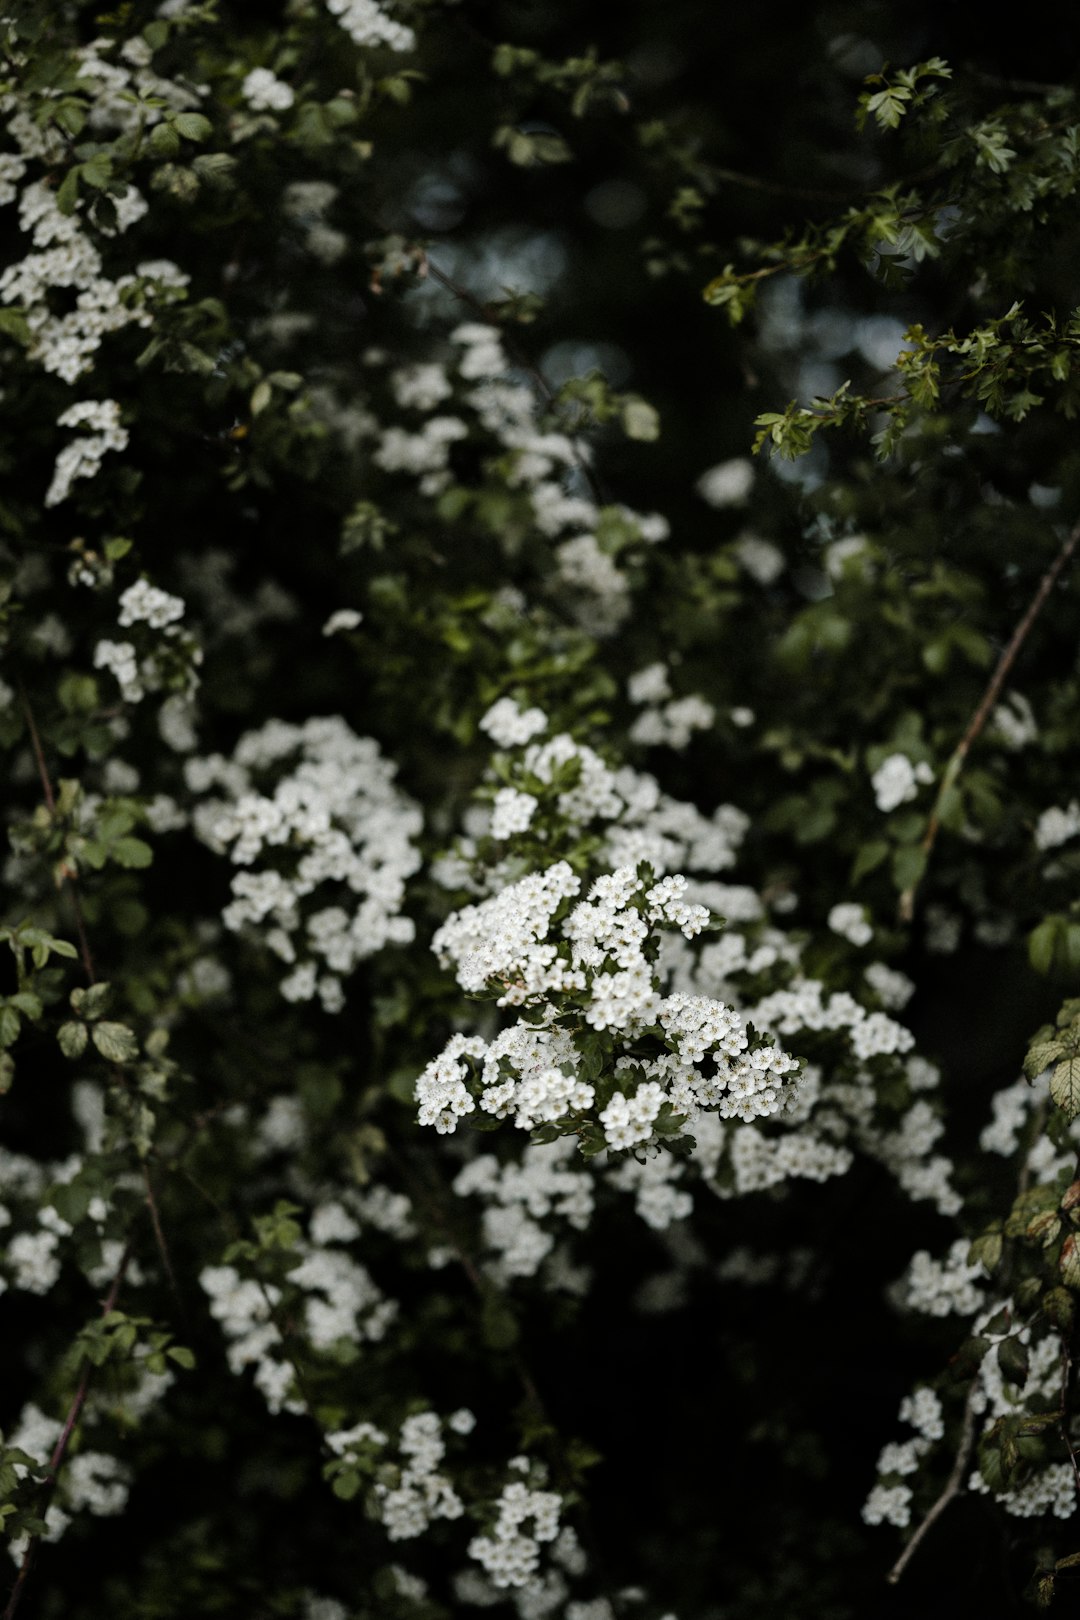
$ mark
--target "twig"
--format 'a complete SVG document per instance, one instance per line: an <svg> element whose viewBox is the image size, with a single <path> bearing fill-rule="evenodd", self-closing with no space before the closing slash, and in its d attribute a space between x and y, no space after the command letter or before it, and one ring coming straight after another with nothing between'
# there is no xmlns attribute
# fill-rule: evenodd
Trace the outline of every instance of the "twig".
<svg viewBox="0 0 1080 1620"><path fill-rule="evenodd" d="M1080 1465L1068 1429L1068 1390L1072 1368L1072 1360L1067 1336L1063 1333L1061 1338L1062 1346L1062 1378L1060 1404L1062 1416L1058 1426L1069 1456L1078 1490L1080 1490Z"/></svg>
<svg viewBox="0 0 1080 1620"><path fill-rule="evenodd" d="M1080 521L1072 529L1051 565L1044 575L1024 615L1017 625L1000 658L964 733L946 766L922 842L923 853L928 858L938 837L943 801L956 782L967 755L988 721L1019 653L1049 596L1080 542ZM901 895L898 909L901 922L911 922L917 882L909 886Z"/></svg>
<svg viewBox="0 0 1080 1620"><path fill-rule="evenodd" d="M927 1533L955 1497L960 1494L969 1455L974 1438L975 1420L974 1402L977 1390L977 1381L973 1380L967 1397L960 1440L953 1467L943 1489L924 1517L886 1577L890 1584L898 1583L910 1561Z"/></svg>
<svg viewBox="0 0 1080 1620"><path fill-rule="evenodd" d="M94 1370L94 1364L87 1360L74 1396L66 1414L59 1437L49 1460L47 1473L43 1485L42 1509L46 1505L58 1482L58 1476L87 1397ZM16 1581L1 1620L13 1620L26 1587L41 1538L37 1535L30 1537L21 1562ZM106 1317L115 1307L133 1251L133 1242L128 1240L102 1306L101 1316Z"/></svg>
<svg viewBox="0 0 1080 1620"><path fill-rule="evenodd" d="M148 1167L143 1161L141 1170L156 1243L170 1289L183 1321L187 1321L187 1313L177 1282L162 1224L155 1191ZM40 735L28 694L20 680L20 698L29 733L44 797L51 816L55 819L57 812L56 799ZM80 949L80 956L87 982L91 986L98 982L94 961L89 945L76 872L65 863L62 868L63 880L71 897ZM122 1070L114 1066L114 1072L122 1088L127 1090L127 1081Z"/></svg>

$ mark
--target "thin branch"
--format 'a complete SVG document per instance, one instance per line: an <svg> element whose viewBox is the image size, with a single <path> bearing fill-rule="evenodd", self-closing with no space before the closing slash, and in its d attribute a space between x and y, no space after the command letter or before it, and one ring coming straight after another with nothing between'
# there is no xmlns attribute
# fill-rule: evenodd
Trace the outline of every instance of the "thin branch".
<svg viewBox="0 0 1080 1620"><path fill-rule="evenodd" d="M965 1471L974 1438L975 1420L974 1402L977 1390L977 1381L973 1380L966 1402L960 1440L953 1467L943 1489L924 1517L886 1577L890 1584L898 1583L926 1534L952 1501L961 1493Z"/></svg>
<svg viewBox="0 0 1080 1620"><path fill-rule="evenodd" d="M923 854L929 858L939 833L942 806L946 795L953 787L963 767L967 755L988 721L1019 653L1052 591L1080 542L1080 521L1066 538L1053 562L1044 575L1026 611L1016 627L1000 658L964 733L946 766L922 843ZM913 915L917 882L901 894L898 910L901 922L910 922Z"/></svg>
<svg viewBox="0 0 1080 1620"><path fill-rule="evenodd" d="M1058 1426L1062 1438L1068 1452L1078 1491L1080 1489L1080 1465L1068 1429L1069 1414L1068 1409L1068 1392L1072 1368L1072 1360L1067 1336L1063 1333L1061 1338L1062 1346L1062 1376L1060 1406L1062 1415Z"/></svg>
<svg viewBox="0 0 1080 1620"><path fill-rule="evenodd" d="M87 1398L95 1366L87 1360L74 1396L67 1411L60 1434L49 1460L41 1504L43 1511L56 1487L59 1473ZM41 1537L36 1535L30 1537L21 1562L16 1581L1 1620L13 1620L20 1603L31 1572ZM115 1308L133 1251L133 1242L129 1240L124 1249L101 1310L102 1317L106 1317Z"/></svg>
<svg viewBox="0 0 1080 1620"><path fill-rule="evenodd" d="M155 1240L169 1286L183 1321L187 1320L186 1309L177 1282L162 1224L156 1194L148 1166L143 1161L141 1169ZM20 698L29 733L44 797L51 816L56 819L57 803L40 735L27 691L20 680ZM91 986L98 982L93 956L90 949L76 872L65 863L62 869L64 883L71 897L80 949L80 956L87 982ZM122 1070L115 1066L113 1070L122 1089L128 1090L127 1080Z"/></svg>

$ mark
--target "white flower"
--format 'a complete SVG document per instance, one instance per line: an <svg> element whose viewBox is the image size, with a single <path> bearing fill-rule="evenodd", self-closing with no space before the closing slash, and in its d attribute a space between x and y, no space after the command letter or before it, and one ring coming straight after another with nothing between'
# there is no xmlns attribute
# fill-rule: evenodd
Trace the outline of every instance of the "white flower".
<svg viewBox="0 0 1080 1620"><path fill-rule="evenodd" d="M700 476L695 486L698 493L714 508L725 508L745 504L753 487L755 474L752 462L746 458L736 458L717 465Z"/></svg>
<svg viewBox="0 0 1080 1620"><path fill-rule="evenodd" d="M243 96L253 111L285 111L293 105L295 98L292 88L268 69L260 67L250 70L246 76L241 87Z"/></svg>
<svg viewBox="0 0 1080 1620"><path fill-rule="evenodd" d="M505 696L489 708L479 722L479 728L490 736L497 746L506 749L523 745L548 728L548 719L542 710L536 707L524 710L511 698Z"/></svg>
<svg viewBox="0 0 1080 1620"><path fill-rule="evenodd" d="M827 921L830 929L858 947L868 944L873 936L873 929L866 917L865 907L855 902L844 902L834 906L829 912Z"/></svg>
<svg viewBox="0 0 1080 1620"><path fill-rule="evenodd" d="M878 808L885 813L889 813L903 803L908 802L916 797L919 784L933 781L933 770L924 761L915 766L907 755L898 752L888 756L872 775L871 780Z"/></svg>
<svg viewBox="0 0 1080 1620"><path fill-rule="evenodd" d="M347 631L357 628L362 621L362 614L356 609L339 609L330 616L322 627L322 635L327 638L341 631Z"/></svg>

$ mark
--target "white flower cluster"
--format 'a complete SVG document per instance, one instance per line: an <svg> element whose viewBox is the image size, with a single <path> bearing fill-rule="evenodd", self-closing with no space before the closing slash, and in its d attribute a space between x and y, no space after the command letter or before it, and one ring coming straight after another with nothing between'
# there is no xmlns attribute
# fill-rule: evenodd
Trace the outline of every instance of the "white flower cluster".
<svg viewBox="0 0 1080 1620"><path fill-rule="evenodd" d="M869 1012L846 991L832 992L826 997L824 985L819 981L796 977L788 987L768 995L747 1011L754 1024L774 1030L781 1035L791 1035L803 1030L846 1030L853 1053L861 1061L880 1055L900 1054L909 1051L915 1043L911 1032L882 1012Z"/></svg>
<svg viewBox="0 0 1080 1620"><path fill-rule="evenodd" d="M755 474L752 462L746 458L736 458L716 465L700 476L695 487L703 499L714 508L726 508L744 505L748 500L755 481Z"/></svg>
<svg viewBox="0 0 1080 1620"><path fill-rule="evenodd" d="M171 694L162 706L161 725L163 737L170 734L188 746L193 746L195 737L191 733L192 700L198 685L197 665L202 661L202 651L190 637L182 643L180 623L185 611L184 600L141 579L123 592L119 600L119 625L125 629L141 623L163 632L164 640L141 658L134 643L126 639L118 642L105 637L96 644L93 657L94 667L108 669L118 682L125 702L140 702L148 690L158 690L164 681L163 662L166 656L174 660L173 668L182 668L187 685L184 691Z"/></svg>
<svg viewBox="0 0 1080 1620"><path fill-rule="evenodd" d="M102 257L77 215L60 212L53 187L43 180L26 184L19 198L19 224L35 249L0 272L0 303L22 308L31 335L28 353L46 371L71 384L92 368L93 356L106 335L130 325L151 326L153 305L180 297L189 279L170 261L137 264L135 274L123 274L114 281L104 274ZM18 114L8 119L7 128L23 146L23 160L47 157L36 123L27 115ZM118 201L116 231L125 230L146 212L146 202L131 186ZM64 476L58 465L53 486L63 491ZM62 295L64 313L54 313L56 292ZM8 186L4 200L12 201L14 188ZM8 178L17 178L14 167L7 164ZM49 503L56 504L65 497L57 492Z"/></svg>
<svg viewBox="0 0 1080 1620"><path fill-rule="evenodd" d="M482 1233L484 1248L493 1256L486 1269L501 1286L513 1278L535 1275L556 1246L553 1234L539 1223L549 1219L566 1221L574 1230L585 1230L595 1208L592 1177L573 1165L576 1156L573 1138L564 1138L548 1144L528 1144L519 1161L502 1162L491 1154L481 1154L465 1165L454 1180L453 1191L458 1198L478 1197L483 1200Z"/></svg>
<svg viewBox="0 0 1080 1620"><path fill-rule="evenodd" d="M632 867L597 878L585 898L567 910L582 884L565 861L507 886L493 897L452 914L432 940L442 965L453 966L461 988L474 993L493 990L499 1007L529 1005L550 1026L570 996L593 1031L616 1030L627 1045L615 1088L598 1117L608 1146L616 1150L650 1143L664 1107L690 1124L704 1108L749 1119L777 1112L785 1076L797 1068L793 1060L770 1046L751 1052L739 1016L711 998L676 993L665 998L645 948L655 927L675 928L691 939L709 921L706 908L685 902L686 878L670 875L649 888ZM478 1106L498 1118L511 1117L522 1130L565 1119L584 1119L595 1101L595 1088L580 1075L574 1046L563 1029L519 1022L489 1044L478 1037L455 1036L416 1082L420 1121L447 1133ZM668 1052L659 1058L632 1057L628 1046L648 1026L663 1034Z"/></svg>
<svg viewBox="0 0 1080 1620"><path fill-rule="evenodd" d="M453 393L453 386L443 366L437 363L420 363L396 369L390 376L390 385L396 402L402 409L415 409L424 412L433 410Z"/></svg>
<svg viewBox="0 0 1080 1620"><path fill-rule="evenodd" d="M258 67L251 70L242 81L241 92L249 107L255 112L288 110L295 102L293 89L267 68Z"/></svg>
<svg viewBox="0 0 1080 1620"><path fill-rule="evenodd" d="M537 707L522 709L520 705L509 697L504 697L491 706L479 721L479 729L485 732L499 748L506 749L522 746L547 729L548 719L544 711Z"/></svg>
<svg viewBox="0 0 1080 1620"><path fill-rule="evenodd" d="M829 928L855 946L860 947L869 943L873 936L873 928L867 919L865 907L855 902L842 902L832 907L827 918Z"/></svg>
<svg viewBox="0 0 1080 1620"><path fill-rule="evenodd" d="M992 1494L1008 1513L1016 1517L1039 1517L1049 1513L1060 1519L1067 1520L1075 1514L1077 1506L1077 1490L1075 1477L1071 1462L1050 1464L1035 1471L1017 1488ZM990 1494L990 1488L980 1472L976 1469L968 1479L968 1488L980 1494Z"/></svg>
<svg viewBox="0 0 1080 1620"><path fill-rule="evenodd" d="M457 1519L464 1513L464 1505L449 1479L441 1470L446 1451L440 1419L434 1411L424 1411L405 1418L397 1441L401 1459L399 1482L393 1486L380 1482L376 1484L374 1493L379 1515L391 1541L410 1539L422 1534L435 1519Z"/></svg>
<svg viewBox="0 0 1080 1620"><path fill-rule="evenodd" d="M919 785L931 782L934 774L930 765L925 762L914 764L906 754L897 752L888 756L872 775L871 780L878 809L887 814L916 797Z"/></svg>
<svg viewBox="0 0 1080 1620"><path fill-rule="evenodd" d="M65 501L75 480L95 477L107 450L122 451L128 446L129 434L120 423L120 405L115 401L84 400L66 409L58 419L58 427L83 427L83 434L59 452L44 504L49 508Z"/></svg>
<svg viewBox="0 0 1080 1620"><path fill-rule="evenodd" d="M1073 839L1080 831L1080 802L1073 800L1065 808L1051 807L1041 813L1037 822L1034 835L1036 847L1041 851L1057 847Z"/></svg>
<svg viewBox="0 0 1080 1620"><path fill-rule="evenodd" d="M880 1453L877 1466L879 1480L872 1489L862 1510L864 1523L875 1525L887 1522L903 1529L910 1523L910 1508L913 1492L896 1477L916 1473L922 1458L936 1441L944 1437L944 1426L941 1402L935 1392L926 1387L921 1387L901 1402L899 1420L908 1424L917 1431L911 1439L887 1444Z"/></svg>
<svg viewBox="0 0 1080 1620"><path fill-rule="evenodd" d="M646 746L665 746L681 752L687 748L695 732L711 730L717 716L714 706L697 694L676 699L672 699L661 706L646 706L631 724L629 735L631 741Z"/></svg>
<svg viewBox="0 0 1080 1620"><path fill-rule="evenodd" d="M1037 738L1039 729L1030 703L1020 692L1012 692L993 710L992 726L1011 750L1020 750Z"/></svg>
<svg viewBox="0 0 1080 1620"><path fill-rule="evenodd" d="M53 1542L59 1539L76 1514L85 1513L100 1517L114 1517L122 1512L128 1500L131 1478L130 1469L112 1454L95 1450L83 1450L68 1459L59 1475L58 1499L51 1502L47 1511L45 1540ZM11 1431L4 1438L7 1446L25 1452L41 1467L47 1467L64 1427L60 1422L49 1417L35 1404L27 1403ZM29 1540L25 1535L8 1540L8 1552L17 1565L21 1564ZM26 1464L14 1464L16 1477L26 1478Z"/></svg>
<svg viewBox="0 0 1080 1620"><path fill-rule="evenodd" d="M539 1567L541 1544L553 1542L559 1534L559 1517L562 1501L556 1493L528 1488L524 1480L516 1479L505 1484L496 1505L495 1521L488 1534L474 1537L468 1547L469 1554L478 1561L491 1581L498 1588L523 1587L534 1577Z"/></svg>
<svg viewBox="0 0 1080 1620"><path fill-rule="evenodd" d="M738 538L733 547L733 553L741 567L757 583L763 586L771 585L782 574L785 564L783 553L775 544L755 534L745 533Z"/></svg>
<svg viewBox="0 0 1080 1620"><path fill-rule="evenodd" d="M152 585L146 579L141 579L120 594L118 622L122 628L127 628L139 622L146 622L153 628L160 629L182 619L186 606L182 599Z"/></svg>
<svg viewBox="0 0 1080 1620"><path fill-rule="evenodd" d="M326 0L327 9L336 19L355 44L361 47L384 47L397 52L411 51L415 48L416 40L413 30L393 20L372 0Z"/></svg>
<svg viewBox="0 0 1080 1620"><path fill-rule="evenodd" d="M331 716L294 725L275 720L241 738L230 760L219 755L189 759L184 766L188 787L200 794L218 786L227 796L211 798L196 808L193 824L203 841L244 869L232 878L233 899L223 914L227 928L264 927L266 944L292 969L280 986L285 997L296 1002L317 996L331 1013L343 1006L342 981L358 963L391 943L408 943L414 936L414 924L401 913L407 879L420 867L420 856L414 841L422 826L421 813L394 783L395 769L372 739L357 736L342 718ZM274 785L262 793L255 784L269 777Z"/></svg>
<svg viewBox="0 0 1080 1620"><path fill-rule="evenodd" d="M294 1372L285 1358L282 1337L272 1318L272 1311L281 1298L281 1290L274 1285L243 1278L233 1266L206 1266L199 1275L200 1285L209 1297L211 1314L220 1324L227 1341L227 1360L231 1372L238 1376L249 1367L253 1368L254 1380L273 1414L283 1410L300 1414L305 1408L293 1394Z"/></svg>
<svg viewBox="0 0 1080 1620"><path fill-rule="evenodd" d="M967 1256L970 1246L966 1239L958 1239L951 1247L943 1260L934 1260L926 1250L919 1250L913 1257L902 1283L902 1300L907 1308L925 1314L941 1317L951 1314L971 1316L984 1305L985 1293L980 1284L987 1274L981 1263L969 1264Z"/></svg>

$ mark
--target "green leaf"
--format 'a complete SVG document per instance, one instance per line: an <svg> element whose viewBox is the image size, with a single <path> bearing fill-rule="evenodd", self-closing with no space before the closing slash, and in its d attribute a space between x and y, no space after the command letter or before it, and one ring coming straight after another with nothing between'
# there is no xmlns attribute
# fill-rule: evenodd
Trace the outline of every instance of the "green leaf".
<svg viewBox="0 0 1080 1620"><path fill-rule="evenodd" d="M1059 1269L1062 1279L1068 1288L1075 1291L1080 1289L1080 1248L1074 1235L1070 1234L1064 1241L1059 1256Z"/></svg>
<svg viewBox="0 0 1080 1620"><path fill-rule="evenodd" d="M183 112L176 115L173 121L173 126L177 132L187 140L198 142L207 140L213 132L213 127L209 119L202 114L191 112Z"/></svg>
<svg viewBox="0 0 1080 1620"><path fill-rule="evenodd" d="M1056 1065L1051 1078L1050 1085L1051 1096L1071 1121L1080 1114L1080 1056L1075 1053Z"/></svg>
<svg viewBox="0 0 1080 1620"><path fill-rule="evenodd" d="M11 1046L18 1037L20 1027L20 1016L16 1009L4 1004L0 1009L0 1048Z"/></svg>
<svg viewBox="0 0 1080 1620"><path fill-rule="evenodd" d="M88 1032L86 1024L80 1021L66 1021L60 1027L57 1033L58 1044L64 1056L72 1060L80 1058L87 1046Z"/></svg>
<svg viewBox="0 0 1080 1620"><path fill-rule="evenodd" d="M1065 1053L1066 1049L1063 1043L1057 1040L1038 1041L1030 1047L1024 1059L1023 1067L1028 1079L1033 1080L1061 1058Z"/></svg>
<svg viewBox="0 0 1080 1620"><path fill-rule="evenodd" d="M1029 1356L1026 1348L1016 1336L1003 1340L998 1346L997 1359L1002 1374L1014 1385L1022 1388L1027 1380L1029 1372Z"/></svg>
<svg viewBox="0 0 1080 1620"><path fill-rule="evenodd" d="M179 153L181 144L179 134L169 123L159 123L151 130L149 138L149 147L154 156L160 158L170 158L175 156Z"/></svg>
<svg viewBox="0 0 1080 1620"><path fill-rule="evenodd" d="M153 851L151 846L141 839L131 836L122 836L110 845L109 854L112 860L122 867L131 869L148 867L153 861Z"/></svg>
<svg viewBox="0 0 1080 1620"><path fill-rule="evenodd" d="M186 1370L194 1370L196 1363L196 1359L193 1352L189 1348L182 1346L172 1346L166 1352L166 1356L177 1365Z"/></svg>
<svg viewBox="0 0 1080 1620"><path fill-rule="evenodd" d="M91 1036L94 1045L103 1058L113 1062L122 1063L130 1061L136 1057L138 1052L138 1044L134 1034L128 1027L120 1023L111 1021L104 1021L92 1027Z"/></svg>
<svg viewBox="0 0 1080 1620"><path fill-rule="evenodd" d="M56 193L56 202L58 210L63 214L70 215L74 212L78 200L79 182L79 169L77 165L69 169Z"/></svg>

